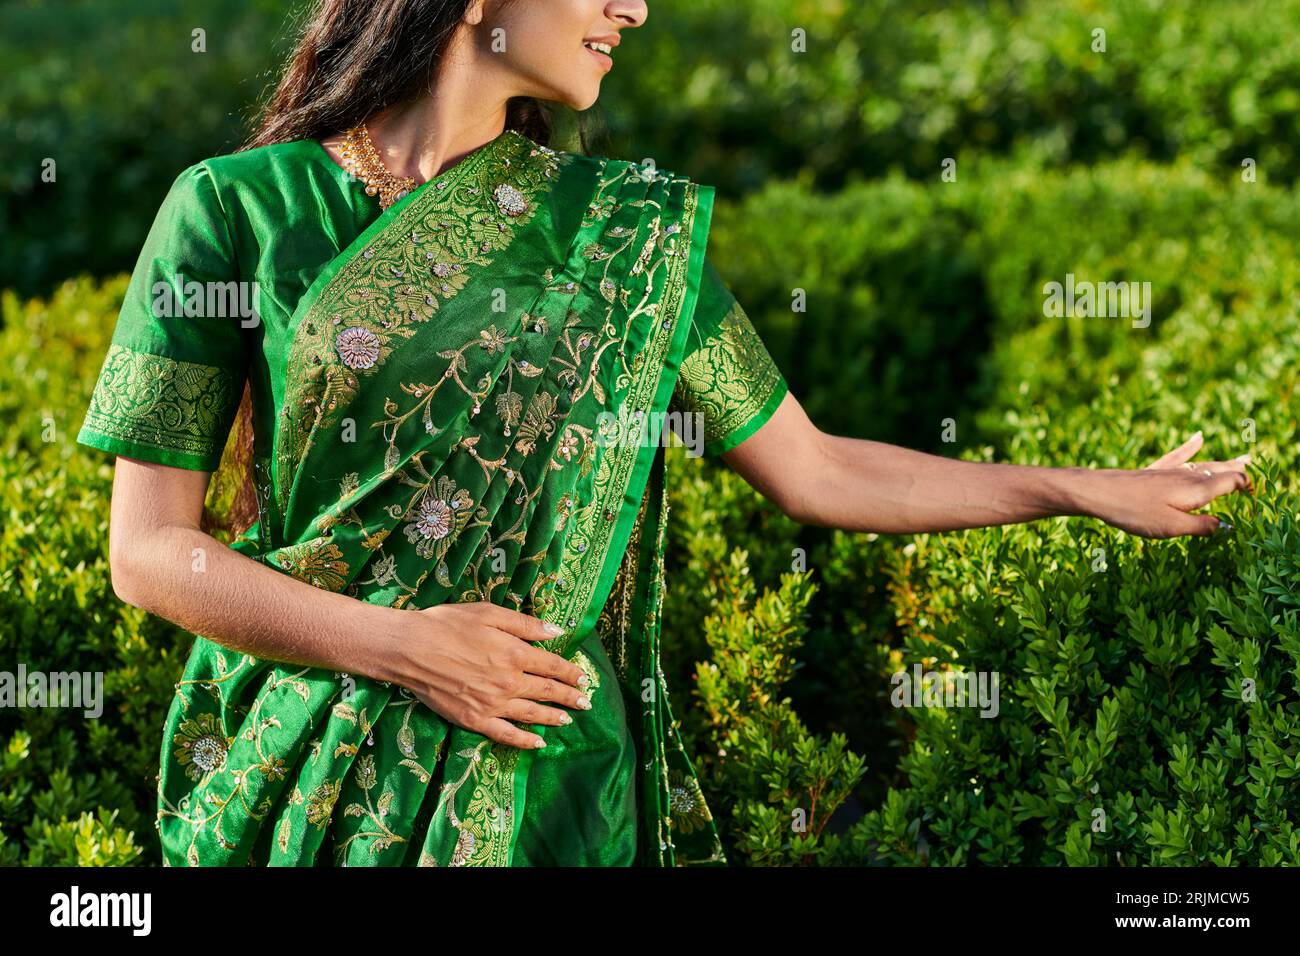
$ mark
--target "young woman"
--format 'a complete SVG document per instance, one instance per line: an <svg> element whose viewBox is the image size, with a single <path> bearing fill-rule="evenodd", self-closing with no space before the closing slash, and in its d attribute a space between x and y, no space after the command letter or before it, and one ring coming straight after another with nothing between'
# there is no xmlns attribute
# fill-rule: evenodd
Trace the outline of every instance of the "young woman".
<svg viewBox="0 0 1300 956"><path fill-rule="evenodd" d="M551 149L543 102L590 107L621 43L648 15L644 0L324 0L311 18L249 149L194 165L176 179L142 250L79 441L117 455L110 560L119 596L199 633L166 719L158 794L158 825L167 864L522 865L724 862L715 827L676 730L658 661L664 522L663 413L671 409L703 423L703 451L721 458L796 521L853 530L915 533L1086 514L1149 537L1211 533L1221 522L1192 510L1248 483L1244 461L1192 463L1199 435L1146 470L1051 469L961 462L821 432L811 424L705 252L714 190L668 171ZM204 495L237 414L250 423L249 476L257 517L228 548L204 532ZM252 288L256 311L233 306Z"/></svg>

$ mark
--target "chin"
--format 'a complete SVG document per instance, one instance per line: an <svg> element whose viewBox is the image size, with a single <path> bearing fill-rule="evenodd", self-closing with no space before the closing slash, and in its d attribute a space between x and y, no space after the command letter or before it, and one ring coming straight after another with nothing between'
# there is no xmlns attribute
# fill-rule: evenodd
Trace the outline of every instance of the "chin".
<svg viewBox="0 0 1300 956"><path fill-rule="evenodd" d="M571 92L556 98L572 109L580 112L589 108L597 102L599 95L599 86L595 88L577 93Z"/></svg>

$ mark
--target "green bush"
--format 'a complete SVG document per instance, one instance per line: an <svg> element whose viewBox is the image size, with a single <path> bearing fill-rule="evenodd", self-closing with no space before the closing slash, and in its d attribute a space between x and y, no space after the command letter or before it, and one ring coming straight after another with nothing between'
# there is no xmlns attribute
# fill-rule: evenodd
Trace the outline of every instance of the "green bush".
<svg viewBox="0 0 1300 956"><path fill-rule="evenodd" d="M604 85L600 109L612 134L599 150L639 158L650 154L665 168L685 170L733 199L802 171L823 191L896 170L926 183L936 180L945 157L1029 155L1051 166L1108 162L1123 154L1236 169L1247 156L1256 160L1261 180L1291 183L1300 164L1300 35L1286 27L1300 21L1300 1L1127 0L1123 3L1059 0L1053 3L880 0L870 4L813 0L667 0L652 5L645 26L629 35ZM292 39L293 13L305 7L268 0L26 0L0 7L0 139L10 147L0 171L0 286L42 295L64 277L86 271L101 275L131 268L144 232L179 168L233 148L244 139L243 124ZM206 29L207 53L191 52L191 31ZM57 184L41 180L45 159L58 160ZM792 30L806 31L807 53L791 52ZM1091 50L1096 28L1107 30L1106 53ZM68 43L70 22L93 43Z"/></svg>
<svg viewBox="0 0 1300 956"><path fill-rule="evenodd" d="M1205 429L1208 457L1256 456L1258 496L1221 506L1236 530L1208 541L1145 542L1091 521L1060 521L919 540L907 587L926 596L929 626L908 626L902 638L907 658L1003 673L1006 697L998 720L983 720L970 711L916 711L916 741L903 763L909 787L892 792L869 826L890 862L1168 865L1296 863L1300 852L1295 667L1299 657L1296 497L1289 475L1297 463L1294 400L1300 356L1293 196L1237 184L1215 186L1197 174L1120 167L1100 174L1027 178L1001 198L987 231L989 287L1006 289L998 322L1028 316L1044 281L1067 268L1090 277L1110 272L1153 282L1158 310L1150 330L1133 330L1123 319L1039 319L999 339L994 356L1000 395L981 416L982 434L1014 460L1030 463L1075 462L1108 467L1146 463L1196 428ZM1063 221L1079 227L1045 233L1042 226ZM1105 570L1096 570L1095 548L1105 549ZM1093 829L1098 810L1107 826Z"/></svg>
<svg viewBox="0 0 1300 956"><path fill-rule="evenodd" d="M158 862L153 805L162 722L191 638L174 625L121 602L111 589L107 543L113 464L73 442L127 283L124 277L101 285L85 279L65 283L48 302L5 303L11 322L0 333L0 345L12 359L0 375L0 410L6 423L0 451L0 659L4 670L103 672L104 714L88 719L80 709L0 709L0 835L0 862L36 865L117 865L133 861Z"/></svg>
<svg viewBox="0 0 1300 956"><path fill-rule="evenodd" d="M750 0L742 9L728 0L693 0L652 6L642 36L623 46L605 85L617 146L636 156L648 151L665 167L690 169L734 198L805 169L823 189L836 189L856 177L875 177L895 169L927 182L937 179L943 159L968 155L1031 155L1053 165L1105 163L1129 152L1161 163L1178 159L1237 168L1247 156L1256 160L1261 177L1290 183L1300 167L1300 38L1292 28L1300 18L1298 0L1222 2L1199 0L1126 0L1122 3L931 0L877 0L871 4L821 0ZM806 53L792 53L792 30L806 31ZM1094 29L1106 30L1106 52L1093 52Z"/></svg>
<svg viewBox="0 0 1300 956"><path fill-rule="evenodd" d="M836 533L809 550L811 579L828 579L793 634L738 622L727 641L712 640L698 687L712 726L694 736L732 812L730 844L753 862L816 858L788 821L820 792L834 795L827 814L852 803L846 792L806 776L829 753L870 813L847 821L836 853L858 853L859 862L1052 865L1295 864L1300 847L1295 669L1300 656L1300 558L1295 489L1288 476L1298 461L1295 408L1300 362L1295 223L1300 207L1290 194L1190 170L1126 163L1063 174L984 163L958 183L933 185L904 237L940 234L958 220L969 228L961 247L974 284L987 290L991 347L981 363L985 405L971 410L947 394L964 458L1134 468L1155 459L1199 427L1207 436L1205 458L1254 454L1257 495L1215 505L1236 528L1213 538L1151 543L1085 518L891 540ZM865 711L877 727L890 728L888 676L913 668L1000 673L1001 709L995 720L970 709L894 709L891 732L902 760L874 757L864 777L852 753L808 747L789 708L769 688L788 681L795 713L807 712L791 667L774 671L768 656L822 641L840 650L839 671L871 673L866 692L845 676L809 686L819 696L833 693L838 713ZM885 181L823 199L778 186L746 203L735 222L778 200L792 215L783 262L762 272L755 288L797 284L822 269L827 247L847 250L842 271L882 285L881 299L907 291L909 272L880 268L895 252L890 242L860 243L861 221L843 224L840 244L804 224L833 222L826 208L888 209L902 183ZM705 538L713 590L692 579L687 601L730 622L734 568L716 559L717 539L779 565L794 538L764 521L748 531L693 511L694 520L669 526L681 548ZM1155 305L1150 328L1137 329L1125 318L1046 317L1042 285L1068 272L1083 278L1151 281ZM820 304L795 319L795 355L779 349L777 363L796 372L816 362L831 370L843 322ZM738 234L723 236L738 290L765 335L778 342L791 314L773 297L747 296L749 250ZM765 695L742 710L769 734L730 733L725 760L712 745L733 723L708 668L748 660L747 677L730 679L732 710L750 684ZM857 608L883 575L892 617L860 618L855 638L816 632L818 607ZM873 420L852 371L829 379L843 387L841 413L867 423L844 433L874 438L891 423ZM676 482L689 504L715 482L729 505L729 477L712 477L714 465L693 463ZM858 734L846 742L858 752L882 749L879 738ZM825 378L793 388L828 402ZM857 576L845 576L834 556L856 553ZM866 787L873 775L894 785L879 798ZM860 333L866 341L882 332L871 321ZM682 617L668 638L692 630Z"/></svg>
<svg viewBox="0 0 1300 956"><path fill-rule="evenodd" d="M743 864L1263 865L1298 862L1297 751L1300 573L1296 500L1300 204L1287 187L1300 164L1294 0L1209 4L1194 0L1063 3L759 0L747 5L698 0L653 5L645 32L624 46L605 86L615 155L643 155L720 187L710 252L816 423L825 430L978 459L1120 468L1141 465L1203 428L1208 458L1254 453L1257 496L1217 505L1235 529L1212 539L1149 543L1083 518L911 539L796 526L719 464L672 457L664 668L732 862ZM103 671L109 708L98 721L60 710L0 710L0 865L157 863L152 822L160 727L190 636L114 597L106 557L112 465L73 443L126 281L61 278L127 269L176 169L239 143L241 119L283 46L285 7L269 1L129 5L32 0L0 9L0 134L15 152L0 176L0 285L40 299L3 296L0 487L0 649L5 667ZM912 668L999 672L1000 713L892 707L890 675ZM1042 285L1066 277L1151 282L1153 322L1045 316ZM98 38L86 52L60 42L70 15ZM40 181L43 158L59 158L58 186ZM209 54L190 53L190 30L207 29ZM808 31L808 55L789 52L793 28ZM1258 161L1259 183L1242 181L1242 158ZM940 181L940 161L957 158L956 182ZM1107 30L1107 53L1090 50L1094 27ZM807 311L791 311L793 289L807 292Z"/></svg>
<svg viewBox="0 0 1300 956"><path fill-rule="evenodd" d="M26 294L44 293L66 277L86 272L102 275L131 268L164 195L180 170L197 161L235 148L244 140L246 114L263 89L283 43L286 7L275 0L245 0L221 4L195 0L29 0L0 7L0 54L6 67L0 78L0 141L6 142L6 162L0 166L0 288L14 288ZM206 30L206 52L193 52L192 30ZM56 162L54 183L44 179L47 159Z"/></svg>

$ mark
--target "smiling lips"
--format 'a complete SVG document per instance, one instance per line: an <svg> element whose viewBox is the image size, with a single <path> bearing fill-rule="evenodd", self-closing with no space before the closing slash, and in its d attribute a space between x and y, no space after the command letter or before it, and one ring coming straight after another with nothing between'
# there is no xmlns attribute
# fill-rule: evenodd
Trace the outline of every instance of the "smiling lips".
<svg viewBox="0 0 1300 956"><path fill-rule="evenodd" d="M607 70L612 68L613 62L611 55L612 50L617 41L613 44L607 42L596 40L584 40L583 45Z"/></svg>

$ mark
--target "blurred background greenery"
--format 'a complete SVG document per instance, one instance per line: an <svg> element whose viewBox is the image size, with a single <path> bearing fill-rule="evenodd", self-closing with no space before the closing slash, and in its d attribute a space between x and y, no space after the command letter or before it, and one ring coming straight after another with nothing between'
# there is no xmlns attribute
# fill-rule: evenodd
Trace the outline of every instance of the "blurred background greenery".
<svg viewBox="0 0 1300 956"><path fill-rule="evenodd" d="M1234 541L1143 543L1086 520L893 540L794 526L718 463L674 459L665 667L734 863L1300 863L1295 665L1300 659L1295 511L1297 321L1300 140L1300 0L971 0L650 0L647 25L627 38L601 92L597 152L655 162L719 188L710 252L812 418L823 430L972 458L1113 467L1141 465L1203 427L1210 458L1255 453L1259 500L1231 507ZM110 465L73 443L129 271L165 191L180 168L237 146L293 35L279 0L18 1L0 6L0 143L0 283L3 299L5 449L0 469L0 666L108 668L112 715L85 728L39 712L0 713L0 863L157 862L151 824L159 729L187 636L114 598L105 564ZM888 675L914 663L1002 671L1002 718L892 709ZM1042 284L1066 275L1153 283L1153 324L1042 315ZM207 30L207 54L190 52L192 28ZM791 289L808 290L808 312L791 312ZM1089 562L1097 545L1111 554L1105 575ZM58 160L57 184L40 180L44 159ZM1260 700L1242 701L1243 676L1260 685Z"/></svg>

